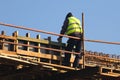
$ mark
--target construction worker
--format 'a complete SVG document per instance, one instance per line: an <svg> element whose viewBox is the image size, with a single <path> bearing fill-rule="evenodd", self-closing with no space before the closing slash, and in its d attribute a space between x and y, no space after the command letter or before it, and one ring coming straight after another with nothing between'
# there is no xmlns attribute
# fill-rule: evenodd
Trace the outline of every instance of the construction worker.
<svg viewBox="0 0 120 80"><path fill-rule="evenodd" d="M73 16L71 12L69 12L66 16L64 23L60 32L60 34L71 36L72 36L76 37L81 38L82 34L82 29L81 25L80 20ZM81 57L80 50L81 52L81 41L82 40L78 39L69 38L67 42L66 50L68 51L72 51L74 48L75 45L75 52L79 53L80 54L76 54L75 59L73 64L73 68L74 66L75 68L79 66L79 60ZM63 65L68 66L70 66L70 62L71 54L69 53L65 53L65 57L63 61ZM59 41L62 40L62 36L60 36L56 39Z"/></svg>

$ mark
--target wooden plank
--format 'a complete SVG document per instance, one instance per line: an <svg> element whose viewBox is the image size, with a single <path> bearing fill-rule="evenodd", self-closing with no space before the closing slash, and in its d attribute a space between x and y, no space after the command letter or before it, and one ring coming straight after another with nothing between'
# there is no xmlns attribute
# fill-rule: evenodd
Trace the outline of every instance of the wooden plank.
<svg viewBox="0 0 120 80"><path fill-rule="evenodd" d="M12 36L0 35L0 38L9 39L13 40L17 40L17 38Z"/></svg>
<svg viewBox="0 0 120 80"><path fill-rule="evenodd" d="M33 52L24 50L19 50L18 48L17 53L17 54L29 56L40 57L40 53Z"/></svg>
<svg viewBox="0 0 120 80"><path fill-rule="evenodd" d="M39 64L52 66L60 69L64 69L65 71L65 69L70 70L75 70L75 68L71 67L65 66L54 64L42 62L39 62Z"/></svg>
<svg viewBox="0 0 120 80"><path fill-rule="evenodd" d="M17 54L23 55L36 57L48 59L51 59L51 54L40 53L29 51L21 50L17 50ZM55 60L59 60L60 58L59 59L60 56L53 55L52 59Z"/></svg>
<svg viewBox="0 0 120 80"><path fill-rule="evenodd" d="M88 57L98 58L97 59L105 61L111 62L115 63L113 62L120 62L120 60L115 58L106 57L94 55L87 54L85 55L86 59Z"/></svg>
<svg viewBox="0 0 120 80"><path fill-rule="evenodd" d="M5 62L9 61L7 62L11 62L15 63L16 60L18 64L23 63L27 64L38 65L35 63L23 60L20 59L7 56L0 55L0 59L7 61ZM3 61L3 63L4 63L4 62Z"/></svg>
<svg viewBox="0 0 120 80"><path fill-rule="evenodd" d="M120 74L116 73L99 73L102 75L107 76L118 77L120 76Z"/></svg>
<svg viewBox="0 0 120 80"><path fill-rule="evenodd" d="M17 55L17 53L12 51L2 50L0 50L0 54L6 54L13 55Z"/></svg>
<svg viewBox="0 0 120 80"><path fill-rule="evenodd" d="M18 40L22 40L34 42L40 43L49 44L49 41L47 40L38 39L27 37L22 36L18 36L17 38Z"/></svg>

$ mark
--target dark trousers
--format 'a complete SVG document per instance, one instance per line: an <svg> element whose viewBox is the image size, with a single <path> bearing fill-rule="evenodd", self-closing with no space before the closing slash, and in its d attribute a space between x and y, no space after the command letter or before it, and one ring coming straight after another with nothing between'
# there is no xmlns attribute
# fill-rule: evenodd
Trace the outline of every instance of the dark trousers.
<svg viewBox="0 0 120 80"><path fill-rule="evenodd" d="M77 40L77 39L70 38L67 42L68 43L66 47L67 52L68 51L72 51L74 48L75 45L75 52L78 52L80 54L75 54L75 59L73 65L73 67L78 67L79 65L79 61L81 57L80 51L81 49L81 40ZM64 64L67 66L71 65L70 64L71 53L65 53ZM79 37L79 39L81 35L74 35L75 37Z"/></svg>

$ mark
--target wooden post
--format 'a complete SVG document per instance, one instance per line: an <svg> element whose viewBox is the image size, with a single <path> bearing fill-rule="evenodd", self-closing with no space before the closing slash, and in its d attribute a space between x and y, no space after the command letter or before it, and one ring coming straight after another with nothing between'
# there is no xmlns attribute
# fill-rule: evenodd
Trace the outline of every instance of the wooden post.
<svg viewBox="0 0 120 80"><path fill-rule="evenodd" d="M41 40L40 39L40 35L37 35L37 39ZM38 53L40 53L40 48L38 48ZM38 43L38 47L40 47L40 43Z"/></svg>
<svg viewBox="0 0 120 80"><path fill-rule="evenodd" d="M3 31L2 30L1 35L5 35L5 32Z"/></svg>
<svg viewBox="0 0 120 80"><path fill-rule="evenodd" d="M18 36L18 31L15 31L15 37L17 38ZM17 53L18 47L18 45L15 46L15 50ZM16 39L16 42L14 43L18 44L18 39Z"/></svg>
<svg viewBox="0 0 120 80"><path fill-rule="evenodd" d="M53 57L53 52L52 54L51 50L49 50L49 54L51 54L51 60L50 58L49 63L52 63ZM49 35L48 40L49 42L48 47L51 48L51 37Z"/></svg>
<svg viewBox="0 0 120 80"><path fill-rule="evenodd" d="M30 33L26 33L26 37L30 38ZM27 41L27 45L31 45L30 44L30 43L31 42ZM30 47L28 46L27 47L27 51L29 51Z"/></svg>
<svg viewBox="0 0 120 80"><path fill-rule="evenodd" d="M2 43L1 44L1 49L5 50L4 49L4 45L6 44ZM3 32L2 30L1 35L3 35L4 37L5 33L4 30ZM5 40L6 39L2 39L3 43Z"/></svg>
<svg viewBox="0 0 120 80"><path fill-rule="evenodd" d="M83 32L82 37L82 50L83 60L83 64L82 68L85 68L85 55L84 42L84 13L82 13L82 28Z"/></svg>
<svg viewBox="0 0 120 80"><path fill-rule="evenodd" d="M40 43L38 43L38 48L39 46L38 50L38 54L40 54ZM37 38L38 39L40 40L40 35L38 33ZM38 59L38 62L40 62L40 56Z"/></svg>
<svg viewBox="0 0 120 80"><path fill-rule="evenodd" d="M60 49L61 51L62 49L62 39L57 43L59 43ZM60 52L60 65L62 65L62 52Z"/></svg>
<svg viewBox="0 0 120 80"><path fill-rule="evenodd" d="M13 51L16 51L16 45L14 43L12 49L13 47ZM13 34L12 32L12 36L16 38L17 40L16 35L16 30ZM12 41L15 43L16 43L16 40Z"/></svg>

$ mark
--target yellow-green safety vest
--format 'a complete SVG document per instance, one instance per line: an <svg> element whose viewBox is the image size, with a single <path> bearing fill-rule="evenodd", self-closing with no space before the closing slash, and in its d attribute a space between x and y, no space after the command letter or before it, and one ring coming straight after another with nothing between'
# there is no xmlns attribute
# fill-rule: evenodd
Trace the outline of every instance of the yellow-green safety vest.
<svg viewBox="0 0 120 80"><path fill-rule="evenodd" d="M76 32L81 33L82 33L82 27L80 21L80 20L75 17L71 16L73 17L69 17L68 19L69 21L66 33L65 34L69 35Z"/></svg>

